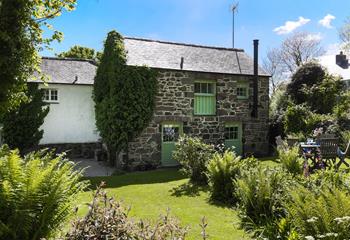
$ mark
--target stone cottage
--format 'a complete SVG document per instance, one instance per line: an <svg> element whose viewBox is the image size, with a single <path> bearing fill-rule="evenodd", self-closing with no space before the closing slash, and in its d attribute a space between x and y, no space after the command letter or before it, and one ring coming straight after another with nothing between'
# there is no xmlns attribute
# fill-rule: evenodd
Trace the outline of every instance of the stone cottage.
<svg viewBox="0 0 350 240"><path fill-rule="evenodd" d="M129 158L136 165L172 166L177 164L172 158L172 152L175 147L175 143L181 134L186 134L203 138L207 143L223 143L228 147L234 146L237 152L242 155L251 154L258 156L267 154L268 148L269 77L258 65L258 40L254 41L254 58L249 57L242 49L236 49L195 45L126 37L124 41L127 52L127 64L134 66L146 65L158 71L159 91L156 97L156 108L153 119L147 128L129 145ZM52 78L48 87L42 86L46 90L45 100L50 103L50 111L43 126L44 134L41 144L66 150L73 149L73 153L82 157L91 157L94 149L98 147L99 137L95 126L94 105L92 98L92 88L96 67L93 62L81 60L48 58L43 58L42 71Z"/></svg>

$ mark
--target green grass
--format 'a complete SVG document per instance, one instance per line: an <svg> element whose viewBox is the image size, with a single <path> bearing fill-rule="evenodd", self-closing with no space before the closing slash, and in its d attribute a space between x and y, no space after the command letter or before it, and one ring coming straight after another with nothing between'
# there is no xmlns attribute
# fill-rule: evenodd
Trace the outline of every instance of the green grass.
<svg viewBox="0 0 350 240"><path fill-rule="evenodd" d="M206 216L208 223L207 233L210 235L210 239L250 239L243 231L238 229L238 219L236 211L226 206L215 205L210 203L207 189L202 187L196 187L188 183L188 179L181 175L177 169L163 169L147 172L136 172L118 176L89 178L93 187L103 181L107 183L107 191L110 196L114 196L118 199L123 200L126 206L131 206L130 216L136 219L142 218L154 221L169 208L172 215L180 219L182 224L190 227L188 239L201 239L201 230L199 226L202 217ZM93 192L89 191L80 195L77 200L81 203L86 203L91 201ZM80 215L86 214L87 209L83 204L78 213Z"/></svg>

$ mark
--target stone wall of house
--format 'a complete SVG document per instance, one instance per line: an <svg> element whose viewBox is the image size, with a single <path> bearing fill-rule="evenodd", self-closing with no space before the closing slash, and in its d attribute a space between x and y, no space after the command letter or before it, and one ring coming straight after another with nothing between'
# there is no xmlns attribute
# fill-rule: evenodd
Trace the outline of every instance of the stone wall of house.
<svg viewBox="0 0 350 240"><path fill-rule="evenodd" d="M102 144L98 142L94 142L90 143L74 143L54 144L46 144L38 145L40 146L38 148L42 149L46 148L52 150L54 150L56 154L59 154L66 151L67 157L72 158L78 159L79 158L90 159L94 159L95 157L95 151L99 149L102 149Z"/></svg>
<svg viewBox="0 0 350 240"><path fill-rule="evenodd" d="M133 165L155 165L157 166L161 164L161 124L165 122L179 122L183 123L184 133L189 135L201 137L207 142L216 144L224 141L224 127L226 122L239 121L243 123L243 150L245 154L253 154L257 156L266 155L268 151L268 145L267 136L268 132L269 84L267 77L259 77L259 99L258 118L252 118L251 115L253 100L253 96L251 92L249 99L243 100L237 99L236 91L237 83L241 81L248 81L252 92L253 84L253 80L252 76L232 75L209 73L170 71L161 70L159 74L159 91L156 97L156 108L153 119L149 125L136 140L129 145L129 158L133 163ZM194 115L194 84L195 80L216 80L217 101L216 102L217 112L216 116L198 116Z"/></svg>

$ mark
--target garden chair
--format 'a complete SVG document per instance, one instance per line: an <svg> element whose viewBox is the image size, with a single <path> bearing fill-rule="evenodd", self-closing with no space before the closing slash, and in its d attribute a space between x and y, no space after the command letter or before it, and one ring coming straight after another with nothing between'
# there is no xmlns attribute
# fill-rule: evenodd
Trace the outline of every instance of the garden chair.
<svg viewBox="0 0 350 240"><path fill-rule="evenodd" d="M327 160L331 160L334 164L336 161L337 156L338 158L338 146L339 140L336 138L330 137L332 138L326 137L328 138L322 137L318 139L320 147L320 153L323 160L325 161L326 165L328 165Z"/></svg>
<svg viewBox="0 0 350 240"><path fill-rule="evenodd" d="M338 158L340 159L340 160L337 165L337 169L338 168L342 165L340 164L345 164L348 168L349 166L349 165L345 160L346 155L350 147L350 139L349 141L346 148L344 152L342 151L341 150L338 146L337 151Z"/></svg>

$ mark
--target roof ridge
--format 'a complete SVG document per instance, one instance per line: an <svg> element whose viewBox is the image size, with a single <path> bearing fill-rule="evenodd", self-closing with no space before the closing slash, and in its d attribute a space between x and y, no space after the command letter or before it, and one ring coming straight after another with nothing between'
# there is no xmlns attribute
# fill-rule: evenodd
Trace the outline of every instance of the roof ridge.
<svg viewBox="0 0 350 240"><path fill-rule="evenodd" d="M215 49L220 50L226 50L238 52L244 52L244 49L232 48L223 47L213 46L201 45L197 44L183 43L167 41L150 39L145 38L131 37L124 37L124 39L135 40L143 41L160 43L176 45L187 46L203 48Z"/></svg>
<svg viewBox="0 0 350 240"><path fill-rule="evenodd" d="M70 61L77 61L84 62L88 62L92 64L96 65L96 61L95 61L91 59L85 59L77 58L57 57L53 57L44 56L40 57L43 59L54 60Z"/></svg>

